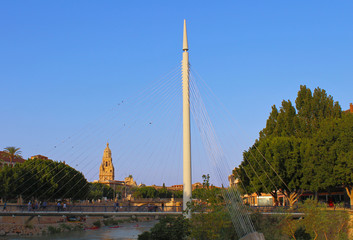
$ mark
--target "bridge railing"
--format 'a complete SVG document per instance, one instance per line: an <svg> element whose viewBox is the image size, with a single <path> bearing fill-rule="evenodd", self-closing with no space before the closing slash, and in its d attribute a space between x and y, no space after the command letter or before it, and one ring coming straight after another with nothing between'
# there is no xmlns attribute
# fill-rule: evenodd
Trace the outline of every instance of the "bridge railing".
<svg viewBox="0 0 353 240"><path fill-rule="evenodd" d="M49 205L45 207L42 206L38 208L33 208L32 206L24 205L7 205L5 210L4 205L0 205L0 211L19 212L41 212L56 211L61 212L59 211L72 212L182 212L182 206L164 206L164 207L152 205L148 206L144 205L145 206L121 206L119 207L103 205L102 206L78 205L67 205L66 209L63 208L63 206Z"/></svg>
<svg viewBox="0 0 353 240"><path fill-rule="evenodd" d="M290 209L292 213L293 212L298 212L299 210L297 205L296 205L291 208L289 207L291 206L250 206L250 210L251 209L256 212L283 212ZM331 209L334 210L338 209L343 210L352 210L353 208L353 204L352 206L348 205L337 206L333 205L335 206L327 206L327 209Z"/></svg>

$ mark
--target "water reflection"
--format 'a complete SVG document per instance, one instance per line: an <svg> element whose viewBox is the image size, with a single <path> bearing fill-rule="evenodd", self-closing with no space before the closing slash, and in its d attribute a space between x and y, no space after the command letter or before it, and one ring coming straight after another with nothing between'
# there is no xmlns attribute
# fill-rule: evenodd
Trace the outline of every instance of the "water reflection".
<svg viewBox="0 0 353 240"><path fill-rule="evenodd" d="M88 230L76 232L67 232L41 237L17 237L7 238L12 240L19 239L25 239L52 240L73 239L82 240L86 239L93 240L130 240L137 239L139 234L152 228L158 221L151 221L149 222L127 223L120 224L118 228L107 227L103 227L99 229L95 230Z"/></svg>

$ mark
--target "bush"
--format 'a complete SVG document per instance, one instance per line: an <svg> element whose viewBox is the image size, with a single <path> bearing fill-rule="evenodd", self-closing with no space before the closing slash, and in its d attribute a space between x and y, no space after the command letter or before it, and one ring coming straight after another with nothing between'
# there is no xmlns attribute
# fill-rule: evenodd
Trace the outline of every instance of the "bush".
<svg viewBox="0 0 353 240"><path fill-rule="evenodd" d="M259 232L263 233L265 237L265 239L286 239L283 235L283 228L286 223L286 220L285 222L287 216L282 214L274 215L266 215L259 213L255 213L251 215L251 219L254 225L255 229Z"/></svg>
<svg viewBox="0 0 353 240"><path fill-rule="evenodd" d="M237 239L236 233L229 214L227 209L222 208L222 209L196 214L193 215L191 219L191 239L217 239L221 240L226 239Z"/></svg>
<svg viewBox="0 0 353 240"><path fill-rule="evenodd" d="M138 236L138 240L152 240L151 233L147 231L144 232Z"/></svg>
<svg viewBox="0 0 353 240"><path fill-rule="evenodd" d="M151 239L156 240L179 240L186 239L190 234L190 225L189 220L186 219L182 216L175 217L171 217L167 216L167 217L163 218L152 228L151 228L150 232L145 232L139 235L137 239L143 240L147 240Z"/></svg>
<svg viewBox="0 0 353 240"><path fill-rule="evenodd" d="M81 223L77 224L75 224L72 229L72 230L76 231L80 230L84 230L84 225Z"/></svg>
<svg viewBox="0 0 353 240"><path fill-rule="evenodd" d="M105 219L103 220L103 224L106 226L118 225L119 224L119 220L112 218L107 218L109 219Z"/></svg>
<svg viewBox="0 0 353 240"><path fill-rule="evenodd" d="M60 223L60 228L65 231L66 230L70 230L68 231L72 230L72 227L70 225L63 223L61 225Z"/></svg>
<svg viewBox="0 0 353 240"><path fill-rule="evenodd" d="M300 227L295 231L295 234L296 240L310 240L312 239L310 235L310 234L307 233L305 229L306 228Z"/></svg>
<svg viewBox="0 0 353 240"><path fill-rule="evenodd" d="M321 204L316 201L312 199L309 199L299 206L300 211L304 212L305 216L303 220L298 221L298 226L303 228L313 238L317 237L319 239L348 239L347 234L349 226L349 214L345 211L339 211L327 210L325 204Z"/></svg>
<svg viewBox="0 0 353 240"><path fill-rule="evenodd" d="M57 228L53 226L48 226L48 228L47 229L50 234L60 233L61 232L60 228Z"/></svg>
<svg viewBox="0 0 353 240"><path fill-rule="evenodd" d="M96 220L98 221L93 222L93 225L96 227L100 228L101 227L101 223L100 220Z"/></svg>

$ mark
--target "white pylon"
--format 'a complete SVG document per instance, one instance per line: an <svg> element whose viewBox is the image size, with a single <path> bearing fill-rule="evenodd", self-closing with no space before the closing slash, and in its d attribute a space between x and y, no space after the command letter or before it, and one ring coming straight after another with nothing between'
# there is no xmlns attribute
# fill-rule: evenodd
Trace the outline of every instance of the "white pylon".
<svg viewBox="0 0 353 240"><path fill-rule="evenodd" d="M187 203L191 202L192 198L191 167L191 147L190 124L190 112L189 77L189 64L188 47L186 25L186 20L184 20L183 48L182 73L183 98L183 210L187 210ZM191 211L184 215L187 218L191 218Z"/></svg>

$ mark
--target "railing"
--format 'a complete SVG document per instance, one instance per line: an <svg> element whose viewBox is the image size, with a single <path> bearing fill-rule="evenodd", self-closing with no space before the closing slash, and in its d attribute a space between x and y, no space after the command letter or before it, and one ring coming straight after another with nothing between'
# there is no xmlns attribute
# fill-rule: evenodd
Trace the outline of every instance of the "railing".
<svg viewBox="0 0 353 240"><path fill-rule="evenodd" d="M250 208L256 212L280 212L285 211L291 208L288 206L250 206Z"/></svg>
<svg viewBox="0 0 353 240"><path fill-rule="evenodd" d="M291 208L290 206L249 206L250 208L256 212L283 212L290 209L293 211L291 212L295 212L298 210L298 206L296 205ZM328 206L327 205L327 209L338 210L352 210L353 208L353 204L352 206L348 204L336 204L338 205Z"/></svg>
<svg viewBox="0 0 353 240"><path fill-rule="evenodd" d="M49 205L45 207L42 206L38 208L32 208L32 206L24 205L7 205L5 210L4 205L0 205L0 211L17 212L52 212L56 211L58 212L62 211L69 212L182 212L182 206L157 206L153 205L147 206L146 205L140 206L121 206L119 207L102 205L102 206L78 205L67 205L65 210L63 206Z"/></svg>

